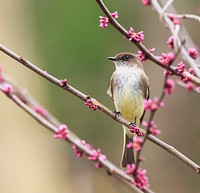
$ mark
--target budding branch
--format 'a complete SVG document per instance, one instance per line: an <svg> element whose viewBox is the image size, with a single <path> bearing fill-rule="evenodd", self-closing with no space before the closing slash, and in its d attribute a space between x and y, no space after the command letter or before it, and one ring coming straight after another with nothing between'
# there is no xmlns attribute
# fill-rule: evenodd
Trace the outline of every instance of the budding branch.
<svg viewBox="0 0 200 193"><path fill-rule="evenodd" d="M87 101L88 97L88 95L82 93L82 92L67 84L67 86L60 86L62 85L62 81L49 74L45 71L42 70L38 67L24 58L20 56L1 44L0 45L0 50L9 56L36 73L54 84L62 88L84 101ZM190 159L188 158L176 149L173 146L169 145L161 140L150 134L149 134L147 138L149 140L168 152L173 155L178 159L186 164L194 170L199 173L200 171L199 169L200 167ZM98 103L99 109L114 120L126 126L127 128L131 124L120 116L116 116L115 113L101 103L96 100L97 99L92 99L94 103ZM141 128L141 132L142 131L144 135L147 132Z"/></svg>
<svg viewBox="0 0 200 193"><path fill-rule="evenodd" d="M161 67L171 71L174 75L180 76L180 74L177 74L177 73L174 66L170 65L168 66L164 66L160 60L153 54L140 42L138 42L133 39L133 40L130 41L136 45L148 58L150 60L155 63ZM103 2L102 0L96 0L96 1L106 16L108 17L111 24L116 29L124 36L128 39L130 38L128 31L121 25L120 25L115 18L113 18L110 12ZM182 48L181 51L186 59L193 68L194 69L196 74L200 77L200 71L197 67L196 63L191 59L186 50ZM189 73L185 74L190 78L191 78L191 82L192 82L197 85L200 86L200 79L193 75ZM162 9L156 0L152 0L152 4L159 14L163 14L162 11ZM171 25L166 17L167 16L162 16L165 17L167 24L169 23L170 28L172 31L173 32Z"/></svg>

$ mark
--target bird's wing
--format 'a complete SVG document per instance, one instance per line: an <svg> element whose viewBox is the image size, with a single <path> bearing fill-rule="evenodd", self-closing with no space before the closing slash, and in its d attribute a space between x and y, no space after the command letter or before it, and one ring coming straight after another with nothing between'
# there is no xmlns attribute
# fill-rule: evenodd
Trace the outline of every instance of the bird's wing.
<svg viewBox="0 0 200 193"><path fill-rule="evenodd" d="M147 99L148 100L150 95L149 82L149 81L148 77L144 74L145 75L141 75L143 76L140 80L140 88L142 91L144 99Z"/></svg>
<svg viewBox="0 0 200 193"><path fill-rule="evenodd" d="M108 88L107 93L112 99L113 97L113 74L111 78L112 79L110 79Z"/></svg>
<svg viewBox="0 0 200 193"><path fill-rule="evenodd" d="M148 100L150 96L150 89L148 85L147 87L147 91L146 92L145 99Z"/></svg>
<svg viewBox="0 0 200 193"><path fill-rule="evenodd" d="M143 82L143 87L142 88L144 95L144 99L148 100L150 96L150 94L149 81L147 78L145 82ZM141 124L145 114L145 110L144 110L142 115L140 119L140 124Z"/></svg>

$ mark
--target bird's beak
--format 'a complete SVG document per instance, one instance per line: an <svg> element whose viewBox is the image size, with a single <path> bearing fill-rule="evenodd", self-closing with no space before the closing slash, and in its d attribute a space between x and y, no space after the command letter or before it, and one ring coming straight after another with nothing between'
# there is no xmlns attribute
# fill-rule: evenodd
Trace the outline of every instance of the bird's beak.
<svg viewBox="0 0 200 193"><path fill-rule="evenodd" d="M117 61L118 60L114 57L107 57L108 59L113 61Z"/></svg>

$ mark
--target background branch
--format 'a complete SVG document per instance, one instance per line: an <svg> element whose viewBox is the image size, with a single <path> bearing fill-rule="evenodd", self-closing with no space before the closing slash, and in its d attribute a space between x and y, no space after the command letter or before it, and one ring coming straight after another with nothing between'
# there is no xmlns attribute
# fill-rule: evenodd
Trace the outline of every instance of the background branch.
<svg viewBox="0 0 200 193"><path fill-rule="evenodd" d="M160 17L165 25L166 26L167 26L171 33L172 34L174 34L174 30L175 30L173 22L171 22L171 21L167 15L163 13L163 9L160 5L157 0L151 0L151 4L153 8ZM200 71L197 65L194 60L190 57L186 49L186 48L183 47L181 50L181 55L188 63L194 70L198 78L200 78ZM186 44L192 44L194 47L195 45L192 41L186 30L183 25L184 24L181 24L181 28L182 28L180 33L184 38L186 40ZM170 10L173 11L174 14L176 14L176 11L172 4L171 2L167 10L164 11ZM179 36L178 37L177 35L176 40L180 46L181 43L181 40ZM163 6L169 1L163 0L161 0Z"/></svg>
<svg viewBox="0 0 200 193"><path fill-rule="evenodd" d="M12 87L13 91L9 93L4 94L8 97L21 108L33 118L40 124L42 125L50 131L54 133L56 133L59 125L61 125L61 123L54 117L49 113L45 116L44 117L40 115L36 112L30 107L27 105L34 105L32 106L39 104L32 96L25 94L27 95L24 94L23 89L20 89L16 84L12 84L10 79L7 82L6 77L8 76L3 75L4 81L4 82L0 84L0 90L4 92L4 86L8 83L13 86ZM133 179L129 176L122 170L118 168L111 162L107 159L103 159L100 155L97 160L94 162L99 162L107 171L109 175L109 176L113 176L119 180L119 182L120 182L126 186L134 192L139 192L137 193L144 192L150 193L154 191L152 191L146 187L144 191L142 191L136 187L132 184ZM89 148L86 144L80 143L81 139L76 136L73 132L68 129L68 133L67 138L64 140L72 145L74 145L84 152L86 156L93 156L93 149ZM44 107L40 106L40 107L44 109Z"/></svg>
<svg viewBox="0 0 200 193"><path fill-rule="evenodd" d="M188 89L188 85L179 80L176 80L176 83L177 85L186 89ZM196 92L198 94L200 94L200 90L197 86L197 88L195 87L191 89L191 91Z"/></svg>
<svg viewBox="0 0 200 193"><path fill-rule="evenodd" d="M179 14L175 15L177 18L182 19L190 19L195 20L200 23L200 16L195 15L191 14ZM168 16L170 15L168 14L167 14Z"/></svg>

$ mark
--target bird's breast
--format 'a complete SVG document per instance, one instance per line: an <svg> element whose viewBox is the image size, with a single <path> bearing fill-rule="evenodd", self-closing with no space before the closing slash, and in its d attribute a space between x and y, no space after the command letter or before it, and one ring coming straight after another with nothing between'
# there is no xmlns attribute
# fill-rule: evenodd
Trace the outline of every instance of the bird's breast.
<svg viewBox="0 0 200 193"><path fill-rule="evenodd" d="M143 95L140 86L140 76L138 73L134 72L128 72L124 73L120 73L116 76L114 81L116 82L115 86L113 88L113 97L116 109L120 112L123 117L128 120L131 121L135 118L134 117L140 118L142 116L144 107L143 106Z"/></svg>

